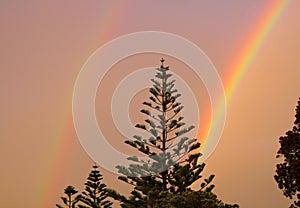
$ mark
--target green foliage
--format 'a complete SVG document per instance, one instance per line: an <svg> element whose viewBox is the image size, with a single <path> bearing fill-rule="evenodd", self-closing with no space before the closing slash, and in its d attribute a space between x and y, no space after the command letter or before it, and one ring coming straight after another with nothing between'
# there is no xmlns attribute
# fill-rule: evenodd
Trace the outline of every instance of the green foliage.
<svg viewBox="0 0 300 208"><path fill-rule="evenodd" d="M286 132L286 135L279 138L280 148L277 153L277 157L284 157L284 161L276 165L276 174L274 177L278 185L279 189L282 189L284 195L292 200L296 194L296 196L298 201L294 201L294 204L291 205L290 208L300 207L300 97L296 109L296 116L295 114L296 119L293 127L291 131Z"/></svg>
<svg viewBox="0 0 300 208"><path fill-rule="evenodd" d="M184 107L177 100L181 96L175 88L175 80L170 80L172 75L169 71L169 67L164 67L164 59L161 59L161 66L157 68L156 79L151 79L153 86L149 89L150 96L148 101L142 102L146 109L142 109L140 112L147 116L144 124L137 124L135 127L147 132L149 136L146 138L136 135L131 140L127 140L125 143L131 146L150 158L146 160L134 156L127 158L133 162L128 167L116 166L122 175L119 179L133 186L134 188L129 197L125 197L113 190L110 191L111 196L117 200L121 201L122 208L143 207L161 207L164 202L170 198L174 201L186 201L188 196L196 197L197 193L204 198L208 196L207 201L212 200L216 203L219 203L214 194L210 193L215 186L210 184L215 176L213 174L204 180L198 191L193 191L189 189L192 184L202 178L201 174L206 164L199 162L200 153L195 152L201 145L194 139L190 139L187 135L195 126L188 126L183 122L184 118L180 115ZM173 207L168 202L164 207ZM183 196L185 200L181 199ZM199 207L200 205L194 206Z"/></svg>
<svg viewBox="0 0 300 208"><path fill-rule="evenodd" d="M187 190L180 194L180 195L165 191L160 193L157 198L158 198L155 202L153 208L207 208L238 208L239 206L235 204L235 205L224 204L221 200L218 199L216 195L209 191L199 191Z"/></svg>
<svg viewBox="0 0 300 208"><path fill-rule="evenodd" d="M93 165L93 168L89 174L89 175L85 184L85 190L81 194L77 194L78 190L77 192L74 187L70 186L67 187L64 193L68 196L66 197L61 197L61 198L65 205L69 208L109 208L111 207L113 203L108 200L107 201L108 193L108 192L105 184L101 182L103 178L99 170L97 165ZM63 206L57 204L56 206L59 208L63 208ZM73 196L75 196L74 200Z"/></svg>

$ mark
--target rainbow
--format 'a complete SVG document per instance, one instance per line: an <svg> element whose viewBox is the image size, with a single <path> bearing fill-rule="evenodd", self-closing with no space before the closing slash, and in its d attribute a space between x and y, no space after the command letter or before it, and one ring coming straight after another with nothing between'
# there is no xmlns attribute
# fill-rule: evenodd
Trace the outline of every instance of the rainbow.
<svg viewBox="0 0 300 208"><path fill-rule="evenodd" d="M250 36L244 41L245 43L239 51L237 52L235 61L231 64L227 70L227 76L222 78L224 83L224 87L227 103L231 101L236 90L243 77L244 77L247 71L250 70L250 66L255 57L262 46L264 41L283 12L287 6L290 0L279 0L277 1L273 1L266 9L263 13L258 22L254 27ZM212 123L211 121L205 122L203 126L200 125L199 129L205 129L205 131L197 135L198 140L202 145L201 151L202 151L204 155L211 154L206 152L206 150L211 151L212 147L217 145L215 139L211 139L209 138L211 130L213 133L215 129L220 127L221 114L223 115L224 106L222 101L211 116L218 119Z"/></svg>
<svg viewBox="0 0 300 208"><path fill-rule="evenodd" d="M72 122L72 117L71 110L69 106L65 105L62 109L60 119L57 125L57 129L54 133L53 140L50 144L48 151L48 156L42 167L44 174L41 175L44 177L39 179L40 184L38 186L39 190L37 192L37 207L48 207L50 202L52 201L51 196L56 192L57 184L61 182L62 178L60 170L63 170L67 160L68 160L71 152L66 150L71 146L70 141L71 141L68 137L73 129ZM70 104L69 102L66 103Z"/></svg>
<svg viewBox="0 0 300 208"><path fill-rule="evenodd" d="M278 1L273 1L269 8L268 7L266 11L256 26L254 27L253 32L247 39L244 46L238 51L237 56L236 62L233 62L232 66L229 67L228 71L228 75L225 79L224 83L227 100L229 102L232 98L237 87L241 80L245 75L255 57L259 50L262 46L264 41L276 22L283 12L288 4L289 0L280 0Z"/></svg>
<svg viewBox="0 0 300 208"><path fill-rule="evenodd" d="M227 103L231 100L238 85L243 78L255 56L259 50L268 34L288 4L289 0L279 0L277 1L272 1L272 4L266 10L261 19L255 27L251 36L246 39L245 44L238 52L236 61L229 67L228 72L229 70L228 76L224 78L225 93L227 98ZM62 108L61 120L58 124L58 129L54 136L52 144L49 148L48 159L45 163L43 178L39 179L41 183L37 191L38 195L37 207L47 207L49 204L50 198L56 194L57 188L55 185L56 181L60 179L61 170L63 170L63 166L68 162L65 154L69 144L68 136L73 129L71 114L71 103L67 102L69 105ZM211 145L208 137L209 131L213 131L216 126L218 121L214 123L207 122L207 125L202 126L198 129L205 129L198 138L208 138L200 141L204 143L204 147ZM103 25L107 19L112 19L113 14L109 13L103 15ZM220 115L220 111L224 107L219 107L213 114ZM111 7L115 7L117 5L112 3ZM58 198L56 202L60 202ZM62 192L64 190L58 190Z"/></svg>
<svg viewBox="0 0 300 208"><path fill-rule="evenodd" d="M39 183L36 191L37 195L36 207L49 207L49 205L54 206L53 201L53 197L58 203L62 204L60 198L58 198L63 195L63 190L65 187L61 188L58 184L63 184L63 171L66 170L67 161L72 157L72 153L69 149L71 142L73 138L69 138L72 132L74 132L73 122L72 115L72 106L71 99L69 96L65 103L61 109L60 118L57 123L57 127L55 132L53 134L53 140L50 144L46 157L47 159L41 168L43 169L43 173L40 179L38 179ZM123 3L112 2L107 5L107 7L102 14L101 20L97 19L93 20L101 23L105 26L108 20L112 20L109 22L113 25L119 20L113 17L116 15L110 11L112 11L121 14L124 8ZM103 28L100 32L101 39L99 39L98 44L102 41L110 38L111 31L111 27L106 27L104 31ZM70 86L69 95L73 95L73 86ZM92 51L86 51L85 57L89 57ZM59 197L57 197L58 193Z"/></svg>

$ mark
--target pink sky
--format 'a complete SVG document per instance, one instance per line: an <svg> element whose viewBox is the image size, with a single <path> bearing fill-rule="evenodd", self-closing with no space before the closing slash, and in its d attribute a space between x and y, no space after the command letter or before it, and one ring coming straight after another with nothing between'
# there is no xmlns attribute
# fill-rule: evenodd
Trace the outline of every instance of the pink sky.
<svg viewBox="0 0 300 208"><path fill-rule="evenodd" d="M163 1L57 1L13 1L0 1L0 19L1 33L0 37L1 99L0 137L1 173L1 206L6 207L54 207L62 194L65 186L71 184L81 190L93 163L79 143L73 126L71 113L73 88L79 71L89 56L98 48L108 41L125 34L148 30L162 31L177 34L193 42L207 54L217 69L223 81L228 74L229 68L264 13L276 1L272 0L256 1L239 1L235 0L223 1ZM294 121L295 107L299 96L300 84L300 40L300 1L292 0L274 25L235 91L232 100L228 103L226 124L219 145L207 161L205 173L216 173L214 192L225 202L237 203L243 208L288 207L290 202L282 195L273 179L275 165L279 160L274 159L278 148L278 138L291 128ZM107 186L126 191L128 187L116 179L117 176L102 169Z"/></svg>

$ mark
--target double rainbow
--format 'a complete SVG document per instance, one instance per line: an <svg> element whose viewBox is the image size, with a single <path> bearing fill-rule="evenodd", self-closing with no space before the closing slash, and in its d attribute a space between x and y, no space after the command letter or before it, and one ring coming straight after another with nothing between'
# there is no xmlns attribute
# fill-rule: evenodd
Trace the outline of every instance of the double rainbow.
<svg viewBox="0 0 300 208"><path fill-rule="evenodd" d="M228 104L230 102L236 90L238 85L249 69L252 62L267 36L280 16L287 6L290 0L275 0L268 6L258 22L254 27L251 34L245 41L245 45L238 51L236 59L228 69L227 77L222 77L225 88L225 92ZM63 168L64 164L66 164L66 159L64 155L68 148L68 139L69 132L74 130L71 127L70 111L64 111L70 108L69 106L63 109L62 118L57 132L52 144L51 145L48 157L47 166L44 171L45 173L44 177L40 179L41 181L41 190L38 190L39 194L39 199L37 202L37 207L46 207L48 198L54 195L52 193L56 190L54 186ZM207 125L206 131L203 135L208 135L209 131L213 131L218 125L218 120L215 122ZM217 117L221 114L220 110L225 108L219 106L214 113ZM211 145L209 139L204 139L204 146ZM202 139L201 143L203 143Z"/></svg>

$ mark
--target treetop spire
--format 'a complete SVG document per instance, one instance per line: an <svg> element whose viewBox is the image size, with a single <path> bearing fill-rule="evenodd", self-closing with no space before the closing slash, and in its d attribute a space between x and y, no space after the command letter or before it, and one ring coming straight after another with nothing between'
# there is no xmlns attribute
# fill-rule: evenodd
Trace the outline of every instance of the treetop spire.
<svg viewBox="0 0 300 208"><path fill-rule="evenodd" d="M161 60L161 68L164 68L164 63L165 59L163 58L161 58L160 62Z"/></svg>

